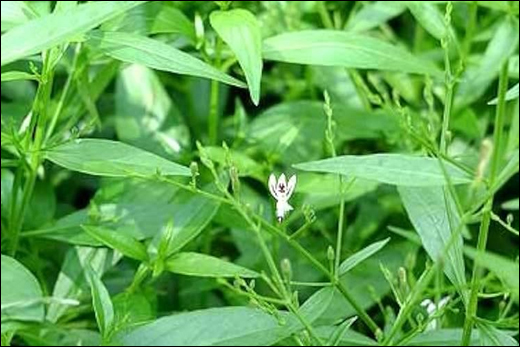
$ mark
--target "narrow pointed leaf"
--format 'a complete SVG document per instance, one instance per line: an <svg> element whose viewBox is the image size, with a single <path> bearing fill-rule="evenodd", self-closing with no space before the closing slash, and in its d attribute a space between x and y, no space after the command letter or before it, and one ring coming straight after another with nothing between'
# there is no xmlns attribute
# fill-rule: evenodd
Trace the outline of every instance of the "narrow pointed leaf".
<svg viewBox="0 0 520 347"><path fill-rule="evenodd" d="M168 176L190 176L191 172L188 168L169 161L153 154L125 144L120 142L98 139L82 139L69 142L45 151L46 158L54 163L70 170L97 176L117 177L138 176L151 176L158 173Z"/></svg>
<svg viewBox="0 0 520 347"><path fill-rule="evenodd" d="M440 71L431 62L419 59L406 50L375 38L341 31L327 30L308 30L283 34L266 39L264 43L263 55L265 59L283 62L309 65L338 66L349 68L385 70L419 74L440 75Z"/></svg>
<svg viewBox="0 0 520 347"><path fill-rule="evenodd" d="M339 272L340 275L343 275L374 254L381 250L390 240L390 238L385 239L385 240L374 243L358 252L349 257L340 265Z"/></svg>
<svg viewBox="0 0 520 347"><path fill-rule="evenodd" d="M197 253L180 253L171 257L167 260L166 267L167 270L174 273L190 276L223 278L228 277L232 278L236 277L253 278L259 277L260 275L253 271L215 257Z"/></svg>
<svg viewBox="0 0 520 347"><path fill-rule="evenodd" d="M85 226L82 228L91 236L106 246L119 252L128 257L144 262L148 261L148 255L144 245L134 238L121 232L114 231L110 229L97 227Z"/></svg>
<svg viewBox="0 0 520 347"><path fill-rule="evenodd" d="M96 31L88 34L88 43L94 48L98 49L105 54L115 59L130 63L140 64L153 69L179 74L194 76L216 80L231 85L239 87L245 87L244 83L230 76L194 57L163 42L136 34L120 32L108 32Z"/></svg>
<svg viewBox="0 0 520 347"><path fill-rule="evenodd" d="M250 94L254 104L258 105L260 98L260 87L263 63L262 62L262 40L259 23L251 12L241 9L226 11L216 11L211 13L210 18L211 24L220 37L224 40L237 57L238 61L244 72L249 86Z"/></svg>
<svg viewBox="0 0 520 347"><path fill-rule="evenodd" d="M60 11L32 20L13 29L2 35L1 56L1 66L14 61L43 51L63 43L77 39L82 34L96 27L102 23L134 7L144 3L147 1L104 1L100 2L89 2L67 11Z"/></svg>
<svg viewBox="0 0 520 347"><path fill-rule="evenodd" d="M437 158L423 157L399 154L373 154L375 155L355 156L342 156L330 159L299 164L293 166L297 169L307 171L339 174L347 176L367 179L376 181L382 183L404 186L437 186L447 184L440 164ZM453 184L461 184L470 183L472 180L468 174L452 164L444 163Z"/></svg>

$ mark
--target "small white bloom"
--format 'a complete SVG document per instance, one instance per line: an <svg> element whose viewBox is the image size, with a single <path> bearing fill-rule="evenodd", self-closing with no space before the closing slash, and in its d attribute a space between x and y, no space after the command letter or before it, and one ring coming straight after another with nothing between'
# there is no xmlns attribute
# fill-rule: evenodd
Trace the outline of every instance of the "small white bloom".
<svg viewBox="0 0 520 347"><path fill-rule="evenodd" d="M293 193L296 185L297 180L294 174L287 183L285 174L281 175L278 180L276 178L274 174L271 174L268 183L270 192L273 197L277 200L276 209L276 215L279 222L283 220L288 212L293 210L293 206L289 205L288 201Z"/></svg>
<svg viewBox="0 0 520 347"><path fill-rule="evenodd" d="M424 300L421 304L422 307L425 308L427 313L429 317L431 317L437 313L437 311L441 310L446 306L450 299L450 297L445 297L440 300L438 304L434 303L432 300L428 299ZM436 318L429 322L426 328L426 331L429 331L438 329L440 325L440 318Z"/></svg>

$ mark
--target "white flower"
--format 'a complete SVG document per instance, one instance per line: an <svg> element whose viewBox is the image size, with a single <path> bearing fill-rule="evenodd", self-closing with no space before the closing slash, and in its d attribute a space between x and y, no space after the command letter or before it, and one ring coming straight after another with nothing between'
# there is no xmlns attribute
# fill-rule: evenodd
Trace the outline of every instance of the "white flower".
<svg viewBox="0 0 520 347"><path fill-rule="evenodd" d="M276 178L274 174L271 174L269 178L269 189L272 196L277 200L276 209L276 215L279 222L282 222L285 216L288 212L293 210L293 206L289 205L288 201L293 193L296 185L297 180L294 174L287 183L285 174L281 175L278 180Z"/></svg>
<svg viewBox="0 0 520 347"><path fill-rule="evenodd" d="M424 300L421 304L422 307L426 309L428 316L430 317L434 316L437 312L441 310L446 306L450 299L450 297L445 297L440 300L438 304L434 303L432 300L428 299ZM429 331L438 329L440 325L440 319L438 318L434 318L428 324L425 331Z"/></svg>

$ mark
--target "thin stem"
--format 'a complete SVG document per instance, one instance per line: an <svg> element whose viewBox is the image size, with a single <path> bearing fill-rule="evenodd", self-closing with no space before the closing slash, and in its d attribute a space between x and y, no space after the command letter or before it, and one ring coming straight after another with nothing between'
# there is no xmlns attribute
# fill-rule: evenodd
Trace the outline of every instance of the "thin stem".
<svg viewBox="0 0 520 347"><path fill-rule="evenodd" d="M325 5L325 1L317 1L316 4L318 12L325 28L330 29L334 29L334 25L329 13L328 12Z"/></svg>
<svg viewBox="0 0 520 347"><path fill-rule="evenodd" d="M454 83L452 79L451 67L449 53L449 48L445 46L445 71L446 69L445 77L446 97L444 107L442 127L440 141L440 153L447 155L447 137L449 130L451 116L454 96Z"/></svg>
<svg viewBox="0 0 520 347"><path fill-rule="evenodd" d="M345 219L345 201L343 189L343 178L339 176L340 184L340 189L341 199L339 211L339 216L337 230L337 237L336 246L335 261L334 272L336 277L339 279L339 271L342 255L342 249L344 229Z"/></svg>
<svg viewBox="0 0 520 347"><path fill-rule="evenodd" d="M66 81L56 109L52 117L48 128L46 134L44 143L45 142L46 144L53 134L58 121L64 108L66 99L68 95L74 80L74 75L79 59L79 52L81 49L81 43L78 43L76 47L75 54L69 74Z"/></svg>
<svg viewBox="0 0 520 347"><path fill-rule="evenodd" d="M213 80L211 83L210 104L210 110L208 122L208 129L209 143L212 145L216 145L218 140L219 120L219 109L220 87L218 81ZM215 52L216 67L220 69L221 57L221 53L222 43L221 39L217 37L216 47Z"/></svg>
<svg viewBox="0 0 520 347"><path fill-rule="evenodd" d="M319 346L324 346L324 342L318 335L312 326L303 315L301 315L297 307L289 300L286 304L287 308L293 313L302 324L309 333L310 336L317 342Z"/></svg>
<svg viewBox="0 0 520 347"><path fill-rule="evenodd" d="M466 310L466 314L463 331L463 335L461 345L468 346L470 342L473 325L477 316L478 304L478 293L480 289L480 280L482 276L482 266L481 268L482 256L486 249L492 210L494 195L491 195L487 201L484 208L477 246L477 254L475 260L472 276L470 297L468 306ZM506 102L505 98L508 85L508 62L505 62L501 70L499 79L498 100L494 132L494 144L489 181L492 187L494 183L502 160L502 147L506 106Z"/></svg>
<svg viewBox="0 0 520 347"><path fill-rule="evenodd" d="M416 284L414 290L407 299L400 311L393 326L391 330L384 340L382 345L386 346L391 344L393 340L412 312L415 309L418 302L421 298L422 293L432 280L438 269L438 261L435 264L426 270Z"/></svg>
<svg viewBox="0 0 520 347"><path fill-rule="evenodd" d="M512 233L517 236L519 236L520 235L519 231L515 229L505 222L497 215L492 212L491 213L491 218L492 220L497 222L498 223L504 228L508 231Z"/></svg>

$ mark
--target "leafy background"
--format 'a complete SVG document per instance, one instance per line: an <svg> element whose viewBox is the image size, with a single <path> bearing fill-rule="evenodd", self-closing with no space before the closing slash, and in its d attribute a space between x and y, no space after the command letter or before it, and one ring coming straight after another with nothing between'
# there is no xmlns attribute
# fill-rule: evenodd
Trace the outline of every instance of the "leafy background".
<svg viewBox="0 0 520 347"><path fill-rule="evenodd" d="M518 1L147 1L93 2L1 1L1 125L1 333L3 345L518 345L518 39ZM267 179L271 173L297 174L298 182L291 204L296 208L281 225L276 222L274 200L268 194Z"/></svg>

